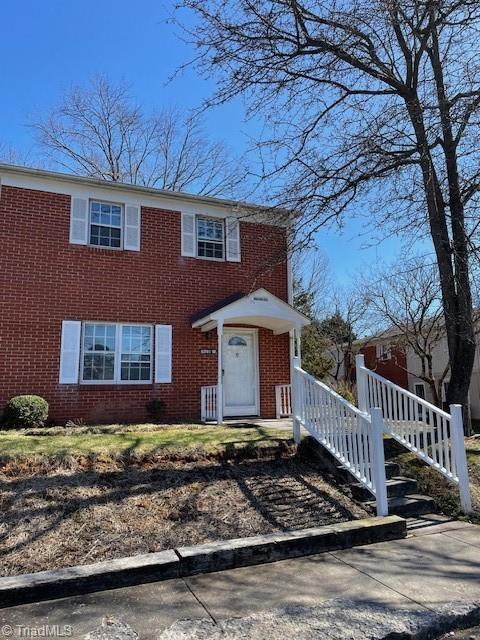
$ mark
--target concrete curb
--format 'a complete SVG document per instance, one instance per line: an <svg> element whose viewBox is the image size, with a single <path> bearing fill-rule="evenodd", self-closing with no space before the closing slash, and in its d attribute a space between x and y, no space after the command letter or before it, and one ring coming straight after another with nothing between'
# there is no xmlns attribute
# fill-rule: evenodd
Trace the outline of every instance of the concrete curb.
<svg viewBox="0 0 480 640"><path fill-rule="evenodd" d="M16 576L0 578L0 608L43 600L47 600L144 583L152 582L239 567L259 564L378 542L403 538L407 535L406 520L397 516L388 516L381 518L371 518L346 522L322 527L210 543L124 558L92 564Z"/></svg>

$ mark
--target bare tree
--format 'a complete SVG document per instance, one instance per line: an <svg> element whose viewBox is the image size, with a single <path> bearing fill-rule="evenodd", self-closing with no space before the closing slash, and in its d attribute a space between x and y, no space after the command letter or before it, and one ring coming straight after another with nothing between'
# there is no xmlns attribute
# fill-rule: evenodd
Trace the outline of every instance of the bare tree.
<svg viewBox="0 0 480 640"><path fill-rule="evenodd" d="M0 142L0 162L16 165L27 165L31 164L30 154L19 150L9 144Z"/></svg>
<svg viewBox="0 0 480 640"><path fill-rule="evenodd" d="M40 147L55 165L75 174L178 191L192 190L199 194L231 197L239 194L240 184L245 174L239 161L234 159L224 144L210 141L202 131L201 121L176 109L166 109L153 116L147 116L131 97L128 88L122 84L117 85L102 77L97 77L86 87L76 87L67 92L60 103L43 118L34 123Z"/></svg>
<svg viewBox="0 0 480 640"><path fill-rule="evenodd" d="M218 90L209 103L221 102L239 95L247 95L251 110L267 117L270 136L265 142L274 159L269 175L286 181L287 189L276 192L280 203L305 212L296 226L307 237L328 221L357 208L361 197L386 232L429 233L436 255L452 372L447 401L466 404L475 351L469 271L469 245L477 222L476 211L480 190L480 146L479 142L480 88L478 33L480 25L480 1L474 0L334 0L327 2L288 0L183 0L180 5L195 11L198 20L189 35L198 48L199 69L218 78Z"/></svg>
<svg viewBox="0 0 480 640"><path fill-rule="evenodd" d="M320 324L321 330L329 345L329 351L333 355L334 365L329 373L336 383L342 378L351 383L355 352L359 350L358 342L359 336L364 336L368 328L371 332L371 319L367 319L365 299L361 291L356 285L348 289L336 288L331 300L331 313L325 315ZM366 346L366 342L361 345Z"/></svg>
<svg viewBox="0 0 480 640"><path fill-rule="evenodd" d="M327 376L333 365L332 357L328 350L328 343L320 331L318 318L324 308L331 289L331 281L326 257L318 251L313 252L306 250L295 252L292 257L293 295L293 305L311 320L311 324L303 328L301 339L302 367L316 377L322 379Z"/></svg>
<svg viewBox="0 0 480 640"><path fill-rule="evenodd" d="M436 266L427 263L422 259L417 258L406 262L397 262L382 270L378 269L373 273L370 282L364 277L365 299L370 315L375 323L388 329L392 345L405 349L407 353L407 366L397 360L396 364L407 372L423 380L429 387L434 404L442 407L442 387L450 368L448 356L442 366L442 370L438 372L434 360L435 353L446 338L446 331L441 300L441 291ZM416 364L409 355L408 351L418 361L420 369L410 368L409 363Z"/></svg>

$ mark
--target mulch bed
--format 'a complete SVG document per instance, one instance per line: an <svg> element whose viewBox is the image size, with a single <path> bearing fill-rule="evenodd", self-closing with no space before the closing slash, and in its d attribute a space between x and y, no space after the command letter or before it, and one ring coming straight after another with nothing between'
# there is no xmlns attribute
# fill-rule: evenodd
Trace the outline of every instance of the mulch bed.
<svg viewBox="0 0 480 640"><path fill-rule="evenodd" d="M281 459L224 461L211 459L191 461L150 457L142 460L82 459L42 462L9 461L0 468L0 574L4 576L88 563L205 542L323 525L365 517L366 512L331 485L313 461L285 454Z"/></svg>

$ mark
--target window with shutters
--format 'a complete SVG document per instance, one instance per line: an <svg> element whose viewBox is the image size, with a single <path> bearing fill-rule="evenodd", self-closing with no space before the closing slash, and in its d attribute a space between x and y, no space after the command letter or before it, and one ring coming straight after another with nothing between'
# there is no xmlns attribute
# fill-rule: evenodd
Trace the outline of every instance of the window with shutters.
<svg viewBox="0 0 480 640"><path fill-rule="evenodd" d="M225 230L224 221L220 219L197 216L196 221L197 251L197 256L217 260L224 260L225 254Z"/></svg>
<svg viewBox="0 0 480 640"><path fill-rule="evenodd" d="M118 204L104 202L93 200L90 203L89 236L89 245L113 248L121 248L122 244L122 221L123 215L122 206Z"/></svg>
<svg viewBox="0 0 480 640"><path fill-rule="evenodd" d="M152 381L152 340L153 331L151 325L138 325L84 322L83 326L81 364L81 379L83 383L147 383Z"/></svg>

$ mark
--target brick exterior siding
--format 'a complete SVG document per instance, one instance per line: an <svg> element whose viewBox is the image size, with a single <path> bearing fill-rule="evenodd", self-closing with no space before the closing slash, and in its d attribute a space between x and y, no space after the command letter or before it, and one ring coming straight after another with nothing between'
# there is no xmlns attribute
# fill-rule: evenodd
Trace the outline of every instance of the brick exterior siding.
<svg viewBox="0 0 480 640"><path fill-rule="evenodd" d="M404 349L393 346L391 349L391 357L385 360L377 359L376 345L370 345L361 349L361 353L365 355L365 363L366 367L373 370L379 375L408 390L408 376L406 370L406 355Z"/></svg>
<svg viewBox="0 0 480 640"><path fill-rule="evenodd" d="M191 328L191 316L238 292L245 293L262 286L283 300L287 300L287 269L284 261L259 274L259 257L277 256L285 247L285 232L282 228L242 221L240 225L242 262L238 263L212 261L183 257L180 251L181 233L179 212L142 207L141 252L95 248L69 244L70 196L3 185L0 200L0 298L1 302L0 333L1 372L0 383L0 412L6 400L17 394L34 393L45 397L50 404L50 418L57 422L80 418L88 422L132 421L145 419L145 403L154 398L165 399L169 419L198 419L200 412L200 386L217 383L217 356L200 354L200 348L217 348L216 331L206 334ZM68 320L173 324L173 380L171 384L111 385L59 385L61 322ZM276 336L269 330L259 329L260 411L264 417L275 417L274 385L289 382L289 355L288 334Z"/></svg>

